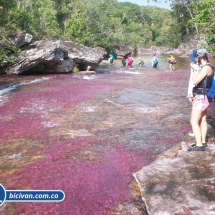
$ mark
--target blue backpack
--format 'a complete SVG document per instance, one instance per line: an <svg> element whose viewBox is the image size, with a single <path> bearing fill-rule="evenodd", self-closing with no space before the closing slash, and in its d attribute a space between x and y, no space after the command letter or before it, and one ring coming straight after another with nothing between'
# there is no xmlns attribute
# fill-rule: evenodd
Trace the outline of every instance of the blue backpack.
<svg viewBox="0 0 215 215"><path fill-rule="evenodd" d="M158 60L156 59L153 64L155 65L153 66L157 66L158 64Z"/></svg>
<svg viewBox="0 0 215 215"><path fill-rule="evenodd" d="M213 66L211 65L207 64L210 66L212 67L210 68L212 68L214 72L213 71L213 75L210 88L209 89L207 92L207 97L211 99L212 99L215 93L215 71Z"/></svg>

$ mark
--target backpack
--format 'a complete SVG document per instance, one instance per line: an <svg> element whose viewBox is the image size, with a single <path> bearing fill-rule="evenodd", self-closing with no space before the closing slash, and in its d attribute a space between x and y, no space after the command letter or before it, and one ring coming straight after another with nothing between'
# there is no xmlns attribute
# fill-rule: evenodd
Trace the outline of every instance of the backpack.
<svg viewBox="0 0 215 215"><path fill-rule="evenodd" d="M178 63L177 62L176 58L173 58L175 59L171 62L174 64Z"/></svg>
<svg viewBox="0 0 215 215"><path fill-rule="evenodd" d="M211 65L207 64L210 66L211 66L211 67L213 70L213 76L211 81L211 85L208 91L207 92L207 97L211 99L212 99L215 94L215 71L213 66Z"/></svg>
<svg viewBox="0 0 215 215"><path fill-rule="evenodd" d="M158 65L158 61L157 58L154 62L154 65L157 66Z"/></svg>
<svg viewBox="0 0 215 215"><path fill-rule="evenodd" d="M212 99L212 98L215 93L215 74L214 67L210 64L206 64L205 66L207 65L211 67L213 71L213 74L209 76L207 76L199 83L194 87L193 88L193 96L195 97L197 95L208 95L206 96L210 99Z"/></svg>

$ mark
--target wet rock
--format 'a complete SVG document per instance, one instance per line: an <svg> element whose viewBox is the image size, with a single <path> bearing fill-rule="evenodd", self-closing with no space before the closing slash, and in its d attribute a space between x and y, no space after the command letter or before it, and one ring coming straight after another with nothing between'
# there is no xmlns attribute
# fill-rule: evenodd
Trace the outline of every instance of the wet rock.
<svg viewBox="0 0 215 215"><path fill-rule="evenodd" d="M203 215L213 214L215 210L215 205L210 201L215 201L215 185L214 181L215 167L215 162L214 158L215 148L213 144L208 144L207 150L203 152L187 152L188 145L182 141L182 147L177 151L170 149L169 151L175 152L175 157L171 155L174 153L166 152L150 165L143 168L134 174L134 176L140 188L143 201L145 202L149 215L180 215L200 214Z"/></svg>

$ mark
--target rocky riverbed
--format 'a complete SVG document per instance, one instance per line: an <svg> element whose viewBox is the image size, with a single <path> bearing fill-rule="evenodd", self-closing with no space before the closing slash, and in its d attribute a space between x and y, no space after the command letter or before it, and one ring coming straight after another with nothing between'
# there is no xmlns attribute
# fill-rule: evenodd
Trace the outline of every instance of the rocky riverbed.
<svg viewBox="0 0 215 215"><path fill-rule="evenodd" d="M141 215L152 214L173 214L173 208L177 209L175 214L197 214L199 205L210 206L207 215L213 211L213 179L213 138L211 137L207 152L186 153L186 147L194 141L188 134L191 130L189 119L191 106L186 97L189 74L189 69L178 69L174 72L157 69L134 68L111 68L106 73L88 74L68 74L37 76L40 81L33 82L34 76L22 76L22 81L33 81L27 84L20 85L6 94L2 94L0 109L0 143L0 161L1 165L0 174L1 184L7 189L41 189L59 189L65 192L65 201L58 203L4 203L0 210L0 214L47 214L58 215L73 214L77 215L90 214L137 214ZM185 196L191 197L191 193L196 199L196 205L192 204L193 200L186 205ZM197 195L193 193L193 189L207 193ZM184 175L183 180L177 181L179 173ZM197 169L198 157L202 160ZM189 171L185 167L185 163L189 163ZM160 205L165 205L166 210ZM148 213L145 209L145 201ZM173 170L177 171L175 176ZM168 206L172 202L172 207Z"/></svg>

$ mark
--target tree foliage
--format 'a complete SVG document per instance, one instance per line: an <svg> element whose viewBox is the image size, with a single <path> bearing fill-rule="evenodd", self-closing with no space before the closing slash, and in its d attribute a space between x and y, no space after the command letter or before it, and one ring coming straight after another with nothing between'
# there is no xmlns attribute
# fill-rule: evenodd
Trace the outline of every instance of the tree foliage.
<svg viewBox="0 0 215 215"><path fill-rule="evenodd" d="M69 39L77 43L93 47L100 46L104 48L108 51L112 51L117 46L121 44L126 44L135 49L139 47L148 47L152 45L172 47L177 47L182 40L188 35L192 35L195 32L200 29L200 32L204 37L208 44L214 44L214 0L169 0L172 5L172 11L156 7L146 6L141 6L127 2L119 2L115 0L25 0L0 0L0 41L4 41L7 47L0 52L0 61L7 55L18 52L11 43L6 40L7 36L11 32L25 31L33 35L35 39L47 38L52 39Z"/></svg>
<svg viewBox="0 0 215 215"><path fill-rule="evenodd" d="M205 40L206 44L203 45L214 55L215 55L215 1L213 0L194 0L192 6L192 8L194 12L194 19L190 21L196 22L200 30L202 38Z"/></svg>
<svg viewBox="0 0 215 215"><path fill-rule="evenodd" d="M181 29L182 37L181 39L188 35L188 38L193 35L195 34L199 36L204 42L203 42L202 46L206 48L214 55L215 55L215 1L213 0L167 0L165 1L171 3L172 11L173 9L173 16L176 17L177 22L177 26ZM150 0L152 1L159 2L163 0L161 0Z"/></svg>
<svg viewBox="0 0 215 215"><path fill-rule="evenodd" d="M159 32L162 27L164 17L171 20L170 11L154 7L148 7L140 6L128 2L120 3L116 0L36 0L10 0L12 1L0 0L0 7L1 12L0 19L0 28L9 31L25 31L33 35L35 39L45 38L70 39L78 43L90 46L101 46L109 50L113 49L117 45L126 43L132 47L158 45L156 38L159 36ZM168 39L164 34L163 40L168 45Z"/></svg>

